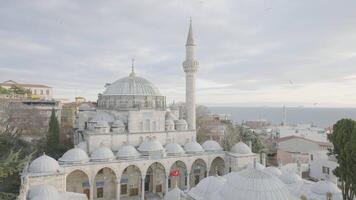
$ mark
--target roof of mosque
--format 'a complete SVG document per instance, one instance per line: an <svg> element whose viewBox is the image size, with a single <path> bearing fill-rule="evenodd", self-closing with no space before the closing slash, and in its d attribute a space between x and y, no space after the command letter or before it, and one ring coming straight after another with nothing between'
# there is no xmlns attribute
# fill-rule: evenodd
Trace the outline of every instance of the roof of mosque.
<svg viewBox="0 0 356 200"><path fill-rule="evenodd" d="M286 186L277 178L260 170L253 168L248 168L239 172L231 173L227 176L225 176L226 182L222 188L217 192L211 195L210 199L219 200L233 200L237 199L242 200L248 200L252 199L257 200L286 200L295 199L289 192Z"/></svg>
<svg viewBox="0 0 356 200"><path fill-rule="evenodd" d="M107 161L115 159L115 157L113 153L109 148L105 147L101 147L97 149L92 152L91 156L91 160L96 161Z"/></svg>
<svg viewBox="0 0 356 200"><path fill-rule="evenodd" d="M60 162L65 163L84 163L89 161L89 158L87 154L83 149L76 147L74 148L73 148L64 153L62 157L58 159Z"/></svg>
<svg viewBox="0 0 356 200"><path fill-rule="evenodd" d="M200 144L195 141L193 141L186 143L184 146L184 150L188 153L197 153L204 152L204 150Z"/></svg>
<svg viewBox="0 0 356 200"><path fill-rule="evenodd" d="M209 199L209 198L215 191L220 190L223 185L225 184L226 180L224 177L216 176L207 176L209 177L205 178L199 182L199 184L192 188L188 193L188 195L192 197L196 200L204 200Z"/></svg>
<svg viewBox="0 0 356 200"><path fill-rule="evenodd" d="M158 140L154 139L146 138L140 145L138 148L139 151L146 152L160 151L163 150L163 146L162 145Z"/></svg>
<svg viewBox="0 0 356 200"><path fill-rule="evenodd" d="M265 166L258 162L255 163L257 164L255 164L251 162L249 163L248 163L246 167L249 168L256 168L258 170L264 170L265 168Z"/></svg>
<svg viewBox="0 0 356 200"><path fill-rule="evenodd" d="M165 147L166 151L168 155L180 155L185 153L184 149L178 144L176 143L168 143Z"/></svg>
<svg viewBox="0 0 356 200"><path fill-rule="evenodd" d="M147 96L162 96L159 91L157 87L156 87L149 81L144 78L135 75L134 70L130 75L130 76L122 78L114 82L107 87L103 94L104 95L128 95Z"/></svg>
<svg viewBox="0 0 356 200"><path fill-rule="evenodd" d="M215 152L217 151L221 151L223 150L219 143L213 140L209 140L205 141L202 145L202 147L203 147L205 151L211 151Z"/></svg>
<svg viewBox="0 0 356 200"><path fill-rule="evenodd" d="M59 171L60 169L60 167L57 161L51 157L48 156L44 154L44 155L41 156L32 161L30 165L29 166L28 171L32 173L54 173Z"/></svg>
<svg viewBox="0 0 356 200"><path fill-rule="evenodd" d="M124 145L120 147L116 155L119 159L120 159L137 158L138 156L139 158L140 154L133 146L129 145Z"/></svg>
<svg viewBox="0 0 356 200"><path fill-rule="evenodd" d="M277 177L281 176L282 172L279 168L272 166L268 166L270 167L266 167L263 171L269 174L273 175Z"/></svg>
<svg viewBox="0 0 356 200"><path fill-rule="evenodd" d="M244 154L251 154L252 152L249 146L242 142L240 142L236 143L231 149L232 154L233 153Z"/></svg>

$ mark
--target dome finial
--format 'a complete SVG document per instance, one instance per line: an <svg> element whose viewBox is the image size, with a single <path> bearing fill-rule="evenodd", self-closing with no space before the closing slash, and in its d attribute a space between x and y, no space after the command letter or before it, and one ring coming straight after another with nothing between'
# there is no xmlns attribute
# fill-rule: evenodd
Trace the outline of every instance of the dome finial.
<svg viewBox="0 0 356 200"><path fill-rule="evenodd" d="M130 78L131 77L135 76L134 64L135 60L136 59L132 58L132 67L131 65L132 70L130 74Z"/></svg>

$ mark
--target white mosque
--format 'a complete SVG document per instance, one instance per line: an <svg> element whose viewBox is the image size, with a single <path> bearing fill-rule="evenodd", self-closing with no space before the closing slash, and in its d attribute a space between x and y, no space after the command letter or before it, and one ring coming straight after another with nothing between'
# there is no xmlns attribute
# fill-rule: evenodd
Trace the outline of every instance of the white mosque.
<svg viewBox="0 0 356 200"><path fill-rule="evenodd" d="M232 199L243 200L282 200L295 199L300 196L299 190L293 192L288 189L286 183L270 173L279 173L278 169L264 171L265 159L260 157L251 151L251 146L241 142L234 145L230 152L225 152L217 142L210 140L200 144L196 142L195 117L195 85L197 68L199 64L195 57L195 43L193 37L192 24L190 24L186 48L186 58L182 65L186 76L186 115L184 120L180 109L174 105L167 108L166 99L152 83L136 74L133 66L130 75L107 85L105 91L99 95L97 109L84 104L80 107L77 122L77 129L75 137L75 147L66 152L60 159L56 160L44 154L34 160L22 171L22 182L19 200L100 200L157 199L228 200ZM294 175L283 177L292 184L300 179ZM173 177L171 172L178 172ZM261 160L261 164L256 162L257 159Z"/></svg>

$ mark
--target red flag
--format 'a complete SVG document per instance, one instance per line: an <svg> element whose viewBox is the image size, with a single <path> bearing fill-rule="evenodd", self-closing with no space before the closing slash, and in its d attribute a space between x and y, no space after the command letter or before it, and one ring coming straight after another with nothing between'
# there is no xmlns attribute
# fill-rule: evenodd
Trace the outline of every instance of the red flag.
<svg viewBox="0 0 356 200"><path fill-rule="evenodd" d="M170 176L179 176L180 172L179 174L179 170L174 170L170 172Z"/></svg>

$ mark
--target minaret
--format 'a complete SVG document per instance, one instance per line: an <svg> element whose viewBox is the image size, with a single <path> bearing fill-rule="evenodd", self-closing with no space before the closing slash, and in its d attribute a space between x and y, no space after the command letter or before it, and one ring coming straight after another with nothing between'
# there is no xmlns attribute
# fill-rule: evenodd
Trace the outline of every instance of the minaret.
<svg viewBox="0 0 356 200"><path fill-rule="evenodd" d="M191 130L195 130L196 128L196 96L195 92L196 86L196 81L195 74L196 74L199 63L198 62L195 58L195 45L193 37L192 22L190 18L190 23L188 35L186 45L186 57L184 62L183 63L183 67L184 71L186 74L186 113L187 117L186 118L188 125L188 129Z"/></svg>
<svg viewBox="0 0 356 200"><path fill-rule="evenodd" d="M285 105L283 105L283 119L282 124L283 126L287 126L287 114Z"/></svg>

